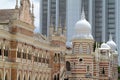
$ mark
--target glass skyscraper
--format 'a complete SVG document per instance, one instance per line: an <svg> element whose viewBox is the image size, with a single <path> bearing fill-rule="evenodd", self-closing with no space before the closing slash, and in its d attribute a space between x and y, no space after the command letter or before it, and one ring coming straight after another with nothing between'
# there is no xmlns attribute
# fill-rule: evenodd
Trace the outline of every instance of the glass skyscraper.
<svg viewBox="0 0 120 80"><path fill-rule="evenodd" d="M41 2L40 11L40 18L41 16L40 23L40 30L42 34L48 36L49 34L49 28L51 23L57 28L59 25L60 24L64 27L65 27L66 21L66 0L41 0L40 4Z"/></svg>

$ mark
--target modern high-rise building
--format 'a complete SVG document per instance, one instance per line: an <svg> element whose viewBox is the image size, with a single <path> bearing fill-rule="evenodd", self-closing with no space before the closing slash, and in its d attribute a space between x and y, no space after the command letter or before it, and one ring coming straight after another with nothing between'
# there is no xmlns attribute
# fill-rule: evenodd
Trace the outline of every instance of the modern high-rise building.
<svg viewBox="0 0 120 80"><path fill-rule="evenodd" d="M66 0L39 0L41 1L40 4L41 2L40 11L40 18L41 16L40 23L40 30L42 34L48 36L49 34L49 30L50 24L53 24L56 28L56 30L58 26L61 25L65 27L66 21Z"/></svg>

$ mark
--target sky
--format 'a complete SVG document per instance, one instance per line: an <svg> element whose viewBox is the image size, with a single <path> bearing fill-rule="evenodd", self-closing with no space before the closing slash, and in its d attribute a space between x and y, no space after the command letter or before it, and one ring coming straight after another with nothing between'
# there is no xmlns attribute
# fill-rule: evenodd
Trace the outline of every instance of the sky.
<svg viewBox="0 0 120 80"><path fill-rule="evenodd" d="M39 11L40 13L39 9L40 11L39 7L40 8L39 4L39 0L30 0L32 4L33 2L34 4L34 8L35 22L35 28L36 26L35 32L38 32L39 30ZM0 3L0 9L11 9L15 8L16 2L16 0L1 0ZM19 2L21 1L19 0L18 0Z"/></svg>

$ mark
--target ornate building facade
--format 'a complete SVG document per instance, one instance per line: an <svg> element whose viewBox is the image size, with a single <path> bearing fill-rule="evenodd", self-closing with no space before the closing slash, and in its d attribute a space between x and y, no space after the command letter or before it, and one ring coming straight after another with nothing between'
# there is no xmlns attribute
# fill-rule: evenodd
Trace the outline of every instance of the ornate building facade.
<svg viewBox="0 0 120 80"><path fill-rule="evenodd" d="M0 80L62 80L66 79L73 80L103 80L117 80L117 63L118 65L117 59L118 55L116 49L116 45L112 39L112 36L110 36L110 40L106 43L101 44L101 48L99 44L94 45L97 47L93 47L94 41L95 42L92 36L91 31L91 25L85 19L84 10L81 17L81 20L76 23L76 28L75 26L76 33L72 41L71 46L67 46L67 49L66 46L66 29L59 25L58 29L56 30L54 25L51 24L50 28L49 37L46 37L38 33L34 33L34 15L33 13L34 7L33 3L32 6L29 0L20 0L20 7L18 7L18 1L16 0L16 4L15 9L6 9L0 10Z"/></svg>
<svg viewBox="0 0 120 80"><path fill-rule="evenodd" d="M108 42L107 43L103 42L100 46L97 42L95 45L95 42L92 36L91 30L91 26L87 20L85 18L84 10L82 11L81 20L78 21L75 26L75 32L76 32L74 36L73 37L72 42L73 43L68 46L72 46L70 50L69 48L67 55L65 56L66 66L66 79L73 80L118 80L118 73L117 69L118 63L118 58L117 47L115 43L112 39L112 35L110 33L110 38Z"/></svg>

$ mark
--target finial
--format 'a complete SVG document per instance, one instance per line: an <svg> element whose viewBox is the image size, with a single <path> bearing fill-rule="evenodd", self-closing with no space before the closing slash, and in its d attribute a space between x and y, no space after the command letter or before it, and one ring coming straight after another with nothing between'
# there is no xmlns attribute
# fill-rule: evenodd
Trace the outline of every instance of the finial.
<svg viewBox="0 0 120 80"><path fill-rule="evenodd" d="M66 21L65 19L64 28L65 30L66 28Z"/></svg>
<svg viewBox="0 0 120 80"><path fill-rule="evenodd" d="M16 0L16 4L15 8L18 9L18 0Z"/></svg>
<svg viewBox="0 0 120 80"><path fill-rule="evenodd" d="M32 14L34 14L34 5L32 1Z"/></svg>
<svg viewBox="0 0 120 80"><path fill-rule="evenodd" d="M96 41L96 48L98 48L98 45Z"/></svg>
<svg viewBox="0 0 120 80"><path fill-rule="evenodd" d="M51 17L50 26L53 27L53 23L52 16Z"/></svg>
<svg viewBox="0 0 120 80"><path fill-rule="evenodd" d="M59 23L59 27L62 27L61 22L61 18L60 16Z"/></svg>
<svg viewBox="0 0 120 80"><path fill-rule="evenodd" d="M85 17L84 7L84 5L82 9L81 18L82 20L86 18Z"/></svg>
<svg viewBox="0 0 120 80"><path fill-rule="evenodd" d="M109 35L109 40L112 40L112 36L111 31Z"/></svg>

